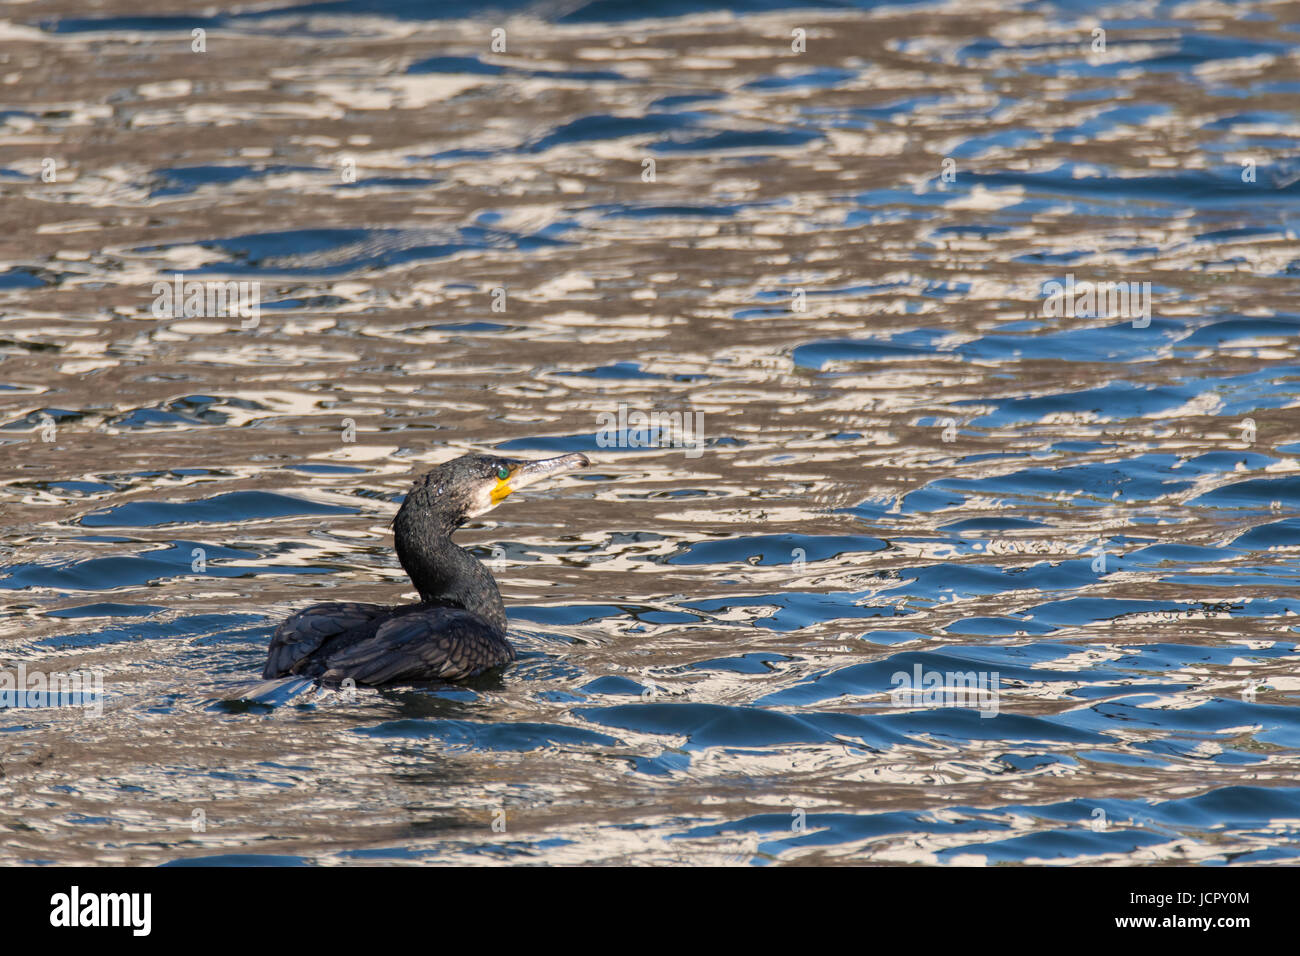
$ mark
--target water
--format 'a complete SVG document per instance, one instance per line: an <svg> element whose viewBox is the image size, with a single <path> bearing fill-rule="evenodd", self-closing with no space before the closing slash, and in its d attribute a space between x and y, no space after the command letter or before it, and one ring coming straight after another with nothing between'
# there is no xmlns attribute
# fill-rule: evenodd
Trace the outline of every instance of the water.
<svg viewBox="0 0 1300 956"><path fill-rule="evenodd" d="M179 0L155 17L122 0L93 7L53 0L4 10L0 282L0 661L10 669L101 671L103 715L54 708L0 711L0 861L149 864L197 860L303 863L1276 863L1296 860L1300 827L1297 582L1300 571L1300 311L1297 6L1273 3L829 5L805 11L777 2L471 6L344 2L251 11ZM274 624L316 600L400 601L407 592L386 527L414 472L470 448L534 457L584 450L595 467L527 492L460 533L497 570L521 660L463 687L332 691L257 680ZM175 276L260 283L260 316L155 314L153 286ZM598 431L620 409L701 414L702 447L602 447ZM1086 315L1046 296L1067 279L1134 283L1127 313ZM897 675L972 674L997 696L901 700Z"/></svg>

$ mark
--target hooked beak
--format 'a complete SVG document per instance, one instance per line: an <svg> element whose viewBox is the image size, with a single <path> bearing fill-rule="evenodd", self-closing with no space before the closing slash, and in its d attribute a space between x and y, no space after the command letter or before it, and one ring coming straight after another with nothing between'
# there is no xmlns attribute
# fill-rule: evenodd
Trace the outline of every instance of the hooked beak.
<svg viewBox="0 0 1300 956"><path fill-rule="evenodd" d="M577 452L565 455L541 460L521 460L511 466L511 472L507 478L498 480L491 496L493 505L498 503L511 493L551 476L589 466L591 461L583 454Z"/></svg>

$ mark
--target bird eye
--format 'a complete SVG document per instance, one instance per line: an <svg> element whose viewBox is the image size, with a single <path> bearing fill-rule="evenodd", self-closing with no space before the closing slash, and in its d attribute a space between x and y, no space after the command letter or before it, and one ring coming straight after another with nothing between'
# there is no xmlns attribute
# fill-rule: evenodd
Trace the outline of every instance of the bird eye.
<svg viewBox="0 0 1300 956"><path fill-rule="evenodd" d="M504 481L509 477L510 473L509 467L502 466L497 469L496 475L498 479Z"/></svg>

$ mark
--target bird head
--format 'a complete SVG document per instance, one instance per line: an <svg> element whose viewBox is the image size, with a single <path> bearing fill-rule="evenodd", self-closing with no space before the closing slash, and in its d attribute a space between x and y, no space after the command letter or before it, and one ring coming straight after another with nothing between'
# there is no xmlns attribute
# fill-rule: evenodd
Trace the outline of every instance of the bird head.
<svg viewBox="0 0 1300 956"><path fill-rule="evenodd" d="M488 512L511 494L548 477L588 466L590 460L581 453L573 453L551 458L531 460L476 454L468 454L441 464L418 479L409 500L418 493L420 506L443 513L452 519L453 526Z"/></svg>

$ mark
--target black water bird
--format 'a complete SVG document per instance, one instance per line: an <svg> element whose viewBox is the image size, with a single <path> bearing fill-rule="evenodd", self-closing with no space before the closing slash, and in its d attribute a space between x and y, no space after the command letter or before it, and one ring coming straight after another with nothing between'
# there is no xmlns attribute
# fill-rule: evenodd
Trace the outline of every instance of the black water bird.
<svg viewBox="0 0 1300 956"><path fill-rule="evenodd" d="M587 457L577 453L535 461L468 454L445 463L418 477L393 521L395 546L400 562L419 594L419 603L394 606L342 602L319 604L296 613L281 624L272 637L263 678L304 676L335 684L351 677L357 684L372 685L401 682L465 679L515 659L515 652L506 635L507 619L500 594L492 575L473 555L451 542L451 535L470 518L484 514L513 492L549 476L589 465Z"/></svg>

